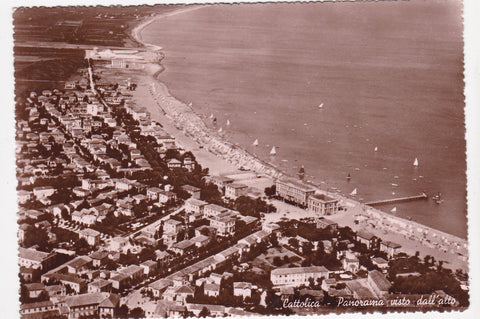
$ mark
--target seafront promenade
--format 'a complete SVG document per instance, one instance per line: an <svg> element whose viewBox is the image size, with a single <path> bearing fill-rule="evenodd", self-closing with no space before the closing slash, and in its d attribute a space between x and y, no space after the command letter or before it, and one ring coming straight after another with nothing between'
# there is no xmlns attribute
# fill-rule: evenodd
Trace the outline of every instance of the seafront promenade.
<svg viewBox="0 0 480 319"><path fill-rule="evenodd" d="M145 68L146 74L139 80L143 87L133 95L139 105L146 106L153 118L170 119L170 126L165 127L166 131L176 137L183 135L180 144L189 142L188 148L193 150L202 165L209 168L212 173L217 174L229 173L234 169L242 168L251 170L256 172L273 180L286 174L269 164L262 161L251 154L227 141L221 136L207 127L200 116L188 105L178 100L170 94L167 87L155 77L163 68L157 64L150 64ZM350 226L353 230L365 229L383 238L391 237L403 246L402 250L413 255L417 249L421 256L432 255L438 260L444 260L453 268L468 269L468 245L466 240L440 231L415 222L397 217L361 203L342 195L329 193L314 185L319 192L338 198L343 206L347 208L346 212L330 217L343 226ZM143 42L141 35L142 29L157 19L161 19L163 14L150 18L140 24L132 30L133 37L146 48L152 50L161 50L159 47ZM297 211L297 208L288 208L282 207L281 212L288 212ZM177 14L186 10L196 9L192 7L167 14ZM141 94L148 90L149 97Z"/></svg>

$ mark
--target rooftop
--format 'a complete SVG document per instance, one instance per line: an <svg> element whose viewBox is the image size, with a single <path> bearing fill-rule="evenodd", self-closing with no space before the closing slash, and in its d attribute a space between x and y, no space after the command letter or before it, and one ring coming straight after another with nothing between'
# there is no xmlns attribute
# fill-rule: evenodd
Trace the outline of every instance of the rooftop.
<svg viewBox="0 0 480 319"><path fill-rule="evenodd" d="M49 253L38 251L34 249L28 248L19 247L19 257L22 258L36 261L41 262L48 258L51 254Z"/></svg>
<svg viewBox="0 0 480 319"><path fill-rule="evenodd" d="M286 275L302 273L310 273L325 272L329 272L327 268L323 266L312 266L310 267L303 267L283 268L278 268L271 271L271 274L279 276L280 275Z"/></svg>
<svg viewBox="0 0 480 319"><path fill-rule="evenodd" d="M315 194L310 196L321 201L326 202L331 202L338 201L337 199L330 197L324 194Z"/></svg>

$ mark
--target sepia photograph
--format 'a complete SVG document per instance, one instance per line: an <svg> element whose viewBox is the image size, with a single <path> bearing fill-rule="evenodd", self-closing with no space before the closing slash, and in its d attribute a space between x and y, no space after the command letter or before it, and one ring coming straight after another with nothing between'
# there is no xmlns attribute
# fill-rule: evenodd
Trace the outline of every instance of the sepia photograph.
<svg viewBox="0 0 480 319"><path fill-rule="evenodd" d="M16 210L7 213L14 217L17 242L10 244L17 255L17 288L8 292L18 296L18 318L130 318L219 317L393 313L412 314L464 313L472 307L471 290L471 258L469 218L466 123L464 5L461 0L414 0L406 1L348 1L133 4L55 5L14 5L11 11L13 80L12 145Z"/></svg>

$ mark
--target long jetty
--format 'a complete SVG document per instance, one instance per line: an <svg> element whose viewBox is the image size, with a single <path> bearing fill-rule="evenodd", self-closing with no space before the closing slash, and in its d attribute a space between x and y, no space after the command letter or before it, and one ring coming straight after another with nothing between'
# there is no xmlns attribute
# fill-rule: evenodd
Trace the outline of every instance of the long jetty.
<svg viewBox="0 0 480 319"><path fill-rule="evenodd" d="M366 205L373 206L387 204L410 201L423 199L427 199L428 197L426 193L420 193L422 194L405 197L404 197L389 199L374 201L368 202L364 204Z"/></svg>

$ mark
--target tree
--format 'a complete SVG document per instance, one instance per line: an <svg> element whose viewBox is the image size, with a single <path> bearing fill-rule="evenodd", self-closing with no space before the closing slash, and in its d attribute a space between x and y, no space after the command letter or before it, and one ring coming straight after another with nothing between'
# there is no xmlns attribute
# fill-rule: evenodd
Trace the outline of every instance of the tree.
<svg viewBox="0 0 480 319"><path fill-rule="evenodd" d="M281 258L279 256L275 256L273 260L273 264L278 267L279 267L283 264Z"/></svg>
<svg viewBox="0 0 480 319"><path fill-rule="evenodd" d="M271 187L266 187L264 191L266 196L270 197L276 195L276 185L272 185Z"/></svg>
<svg viewBox="0 0 480 319"><path fill-rule="evenodd" d="M130 317L133 318L143 318L145 317L145 313L143 309L139 307L136 307L130 311Z"/></svg>
<svg viewBox="0 0 480 319"><path fill-rule="evenodd" d="M314 247L312 243L310 242L304 242L302 245L302 251L303 255L304 255L308 256L312 254L312 251Z"/></svg>
<svg viewBox="0 0 480 319"><path fill-rule="evenodd" d="M288 241L288 244L294 248L296 249L297 247L298 249L299 243L298 239L294 238L290 238Z"/></svg>
<svg viewBox="0 0 480 319"><path fill-rule="evenodd" d="M117 315L118 318L128 318L129 314L129 310L127 305L124 304L118 308Z"/></svg>
<svg viewBox="0 0 480 319"><path fill-rule="evenodd" d="M274 235L270 237L270 242L273 248L274 247L278 247L278 245L279 245L277 236L274 233Z"/></svg>
<svg viewBox="0 0 480 319"><path fill-rule="evenodd" d="M199 314L199 317L203 318L207 317L211 317L209 316L211 315L209 310L204 306Z"/></svg>
<svg viewBox="0 0 480 319"><path fill-rule="evenodd" d="M48 244L48 234L46 230L42 228L30 227L26 233L24 244L25 247L29 247L34 245L38 245L40 249L45 249L45 248Z"/></svg>

